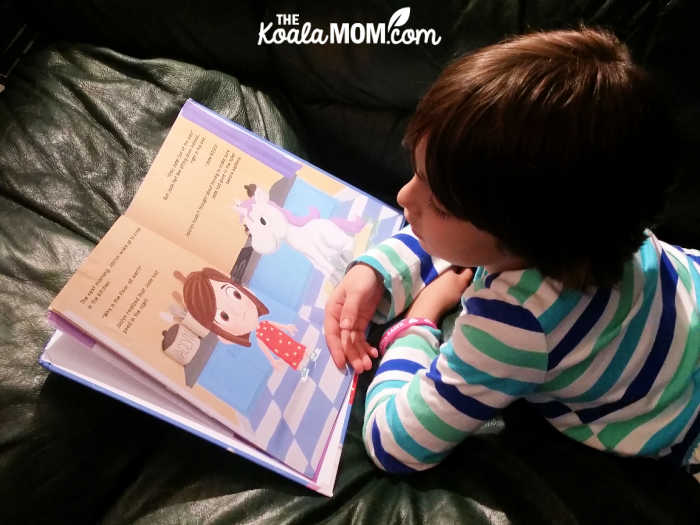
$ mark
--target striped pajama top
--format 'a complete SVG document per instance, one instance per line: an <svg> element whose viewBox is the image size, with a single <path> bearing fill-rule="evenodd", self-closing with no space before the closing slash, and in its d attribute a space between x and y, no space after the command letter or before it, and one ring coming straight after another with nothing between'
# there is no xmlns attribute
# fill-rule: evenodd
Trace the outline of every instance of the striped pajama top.
<svg viewBox="0 0 700 525"><path fill-rule="evenodd" d="M437 464L463 439L515 399L524 398L536 406L555 428L572 438L595 448L624 455L667 456L680 465L688 464L700 432L700 273L700 252L667 245L648 231L646 241L625 267L622 282L611 290L600 288L586 293L567 289L533 269L489 274L480 267L461 299L461 310L450 339L442 343L440 331L424 326L410 327L387 349L367 393L363 438L369 454L381 469L396 472L421 471ZM384 323L404 310L420 290L450 264L430 257L421 247L409 227L356 259L375 268L383 277L387 292L374 319Z"/></svg>

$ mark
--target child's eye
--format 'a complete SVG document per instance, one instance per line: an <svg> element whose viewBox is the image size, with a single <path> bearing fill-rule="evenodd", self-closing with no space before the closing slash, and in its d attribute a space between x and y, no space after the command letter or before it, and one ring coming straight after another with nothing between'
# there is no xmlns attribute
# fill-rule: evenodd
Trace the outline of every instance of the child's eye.
<svg viewBox="0 0 700 525"><path fill-rule="evenodd" d="M233 294L235 298L240 300L241 299L241 295L237 290L233 292L235 293Z"/></svg>
<svg viewBox="0 0 700 525"><path fill-rule="evenodd" d="M221 311L220 314L220 318L225 321L227 321L229 320L229 316L225 311Z"/></svg>

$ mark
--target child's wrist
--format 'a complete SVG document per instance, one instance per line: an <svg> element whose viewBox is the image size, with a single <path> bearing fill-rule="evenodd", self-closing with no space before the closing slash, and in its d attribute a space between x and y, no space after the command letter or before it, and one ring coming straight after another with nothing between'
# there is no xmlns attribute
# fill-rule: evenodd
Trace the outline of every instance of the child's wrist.
<svg viewBox="0 0 700 525"><path fill-rule="evenodd" d="M357 261L348 269L348 273L354 270L354 273L360 273L369 279L374 278L375 282L380 285L384 284L383 283L383 278L379 271L372 266L362 261Z"/></svg>
<svg viewBox="0 0 700 525"><path fill-rule="evenodd" d="M435 322L428 318L416 317L410 317L402 320L391 327L385 332L380 341L378 347L380 353L383 354L390 345L404 333L408 329L415 326L427 326L434 329L437 329Z"/></svg>
<svg viewBox="0 0 700 525"><path fill-rule="evenodd" d="M443 314L442 310L436 303L422 300L420 294L406 312L406 318L422 318L430 320L435 324L439 321Z"/></svg>

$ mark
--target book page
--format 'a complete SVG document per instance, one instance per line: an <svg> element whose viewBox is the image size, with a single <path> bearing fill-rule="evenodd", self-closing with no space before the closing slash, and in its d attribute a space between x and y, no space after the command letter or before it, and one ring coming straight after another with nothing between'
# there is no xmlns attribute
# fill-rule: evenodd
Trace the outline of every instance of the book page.
<svg viewBox="0 0 700 525"><path fill-rule="evenodd" d="M350 370L338 370L332 360L320 328L296 309L281 303L263 292L244 286L210 263L136 223L130 217L122 217L114 225L51 304L51 311L138 367L201 410L273 456L313 480L317 474L352 378Z"/></svg>
<svg viewBox="0 0 700 525"><path fill-rule="evenodd" d="M279 259L283 268L300 269L302 275L308 274L308 268L316 272L329 288L338 283L349 263L370 246L396 232L402 223L402 216L392 208L191 101L187 101L126 213L135 221L233 274L245 284L251 279L261 258L267 258L266 266L276 267ZM277 280L265 276L266 290L278 299L292 297L289 307L295 307L300 290L276 289Z"/></svg>
<svg viewBox="0 0 700 525"><path fill-rule="evenodd" d="M242 173L255 173L243 179L248 183L256 182L268 187L281 177L278 173L252 158L243 155L239 149L200 126L182 117L178 117L148 172L134 199L125 214L141 224L155 231L184 248L199 254L218 266L231 268L247 239L247 235L241 226L234 206L236 202L248 199L242 180Z"/></svg>
<svg viewBox="0 0 700 525"><path fill-rule="evenodd" d="M333 363L322 332L325 303L350 262L369 247L399 230L403 219L397 211L191 101L186 102L126 214L111 229L52 304L52 310L147 372L159 381L270 454L311 479L318 475L320 465L352 378L350 370L338 370Z"/></svg>
<svg viewBox="0 0 700 525"><path fill-rule="evenodd" d="M161 237L126 217L120 217L50 305L50 309L84 332L153 376L170 389L185 397L196 406L238 433L250 436L249 430L233 408L196 383L186 384L185 367L168 353L164 347L165 333L178 325L178 314L183 312L172 292L182 293L182 286L174 275L176 271L186 275L192 271L210 266L204 260ZM181 347L198 347L200 342L198 334L182 341Z"/></svg>

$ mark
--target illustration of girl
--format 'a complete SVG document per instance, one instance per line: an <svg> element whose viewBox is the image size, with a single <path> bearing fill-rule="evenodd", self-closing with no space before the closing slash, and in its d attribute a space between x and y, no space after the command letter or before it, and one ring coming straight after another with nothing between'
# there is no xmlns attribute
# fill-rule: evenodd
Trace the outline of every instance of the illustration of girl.
<svg viewBox="0 0 700 525"><path fill-rule="evenodd" d="M310 366L319 355L321 349L317 348L307 356L307 348L293 339L290 335L295 335L297 328L294 324L283 324L267 320L260 321L261 316L269 314L268 308L249 290L222 273L212 268L204 268L200 271L192 272L186 277L177 270L174 274L177 279L183 282L183 297L188 312L199 324L215 333L222 342L236 344L247 347L251 347L250 334L255 331L257 343L273 367L279 369L286 365L301 372L304 379L308 376Z"/></svg>

